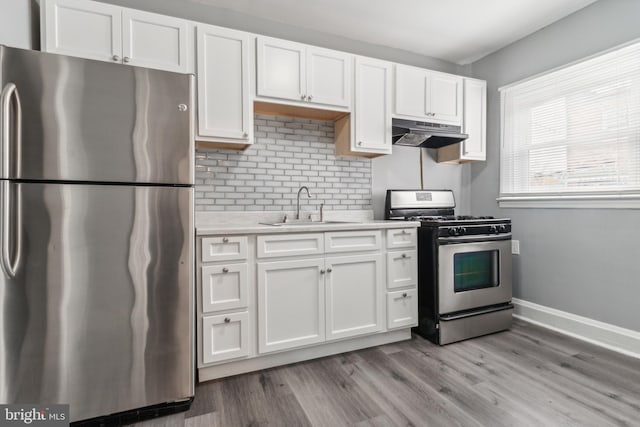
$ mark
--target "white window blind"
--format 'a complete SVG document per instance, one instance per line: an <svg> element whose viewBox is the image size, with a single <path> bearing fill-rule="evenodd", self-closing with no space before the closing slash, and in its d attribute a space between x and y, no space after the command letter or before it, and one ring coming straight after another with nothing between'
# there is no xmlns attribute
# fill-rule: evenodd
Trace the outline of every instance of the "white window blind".
<svg viewBox="0 0 640 427"><path fill-rule="evenodd" d="M640 43L635 43L510 86L501 89L502 121L500 200L562 198L598 196L613 198L640 195Z"/></svg>

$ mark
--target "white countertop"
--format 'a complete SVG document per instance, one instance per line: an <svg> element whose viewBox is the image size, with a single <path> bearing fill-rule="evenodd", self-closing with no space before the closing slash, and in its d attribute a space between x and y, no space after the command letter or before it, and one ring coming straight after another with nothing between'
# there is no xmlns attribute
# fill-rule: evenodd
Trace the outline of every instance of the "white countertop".
<svg viewBox="0 0 640 427"><path fill-rule="evenodd" d="M403 228L414 228L420 226L420 222L406 221L373 220L373 213L369 211L326 211L324 217L325 221L345 221L330 223L307 223L295 225L265 225L260 223L272 223L281 221L285 213L292 219L292 212L236 212L214 213L196 213L196 235L260 234L306 232L314 232ZM318 221L317 212L305 212L305 214L312 214L313 221Z"/></svg>

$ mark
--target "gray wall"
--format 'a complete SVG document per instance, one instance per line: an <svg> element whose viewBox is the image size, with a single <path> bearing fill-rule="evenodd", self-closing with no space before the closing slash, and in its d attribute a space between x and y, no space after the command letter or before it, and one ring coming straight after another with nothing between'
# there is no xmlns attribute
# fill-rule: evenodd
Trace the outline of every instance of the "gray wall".
<svg viewBox="0 0 640 427"><path fill-rule="evenodd" d="M640 37L640 0L601 0L471 65L472 76L488 80L488 162L471 165L471 212L512 217L514 226L514 236L521 241L521 254L516 260L514 296L532 302L620 326L640 331L640 210L590 209L499 209L496 200L499 190L499 104L498 87L570 62Z"/></svg>
<svg viewBox="0 0 640 427"><path fill-rule="evenodd" d="M39 24L38 13L39 9L36 2L31 0L0 0L0 44L15 47L28 49L37 48L39 45Z"/></svg>

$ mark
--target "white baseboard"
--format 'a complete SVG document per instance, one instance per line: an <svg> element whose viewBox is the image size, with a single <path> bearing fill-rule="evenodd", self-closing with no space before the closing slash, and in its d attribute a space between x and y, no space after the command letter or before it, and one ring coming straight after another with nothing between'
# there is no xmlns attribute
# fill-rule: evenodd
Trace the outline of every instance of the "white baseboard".
<svg viewBox="0 0 640 427"><path fill-rule="evenodd" d="M640 358L640 332L620 327L555 309L519 299L513 297L514 311L514 317L555 331L636 358Z"/></svg>

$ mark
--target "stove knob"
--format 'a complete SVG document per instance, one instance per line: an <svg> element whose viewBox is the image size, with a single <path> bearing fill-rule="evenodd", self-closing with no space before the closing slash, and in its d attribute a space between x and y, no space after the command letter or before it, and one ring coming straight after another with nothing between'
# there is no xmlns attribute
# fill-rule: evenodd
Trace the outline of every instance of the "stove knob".
<svg viewBox="0 0 640 427"><path fill-rule="evenodd" d="M449 227L448 230L448 234L451 236L456 236L458 232L457 229L457 227Z"/></svg>
<svg viewBox="0 0 640 427"><path fill-rule="evenodd" d="M465 235L467 230L466 229L465 227L459 227L458 229L459 235Z"/></svg>
<svg viewBox="0 0 640 427"><path fill-rule="evenodd" d="M506 233L507 231L507 226L505 225L500 225L499 227L499 231L503 233Z"/></svg>
<svg viewBox="0 0 640 427"><path fill-rule="evenodd" d="M489 227L489 233L493 234L494 233L498 233L498 228L494 225L493 225Z"/></svg>

